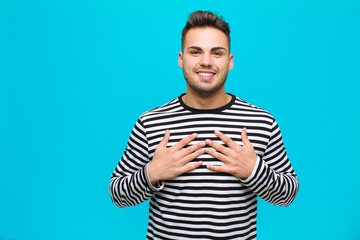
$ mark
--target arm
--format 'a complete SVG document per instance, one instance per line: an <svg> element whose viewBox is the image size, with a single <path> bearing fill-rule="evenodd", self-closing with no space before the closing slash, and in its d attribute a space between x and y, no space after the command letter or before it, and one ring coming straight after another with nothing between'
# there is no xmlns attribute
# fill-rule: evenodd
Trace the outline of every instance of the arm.
<svg viewBox="0 0 360 240"><path fill-rule="evenodd" d="M298 192L299 186L298 178L294 171L288 158L286 152L279 127L275 120L274 121L272 127L272 131L265 153L261 159L258 155L256 163L251 175L246 179L242 181L246 186L263 199L275 205L283 206L287 206L293 202Z"/></svg>
<svg viewBox="0 0 360 240"><path fill-rule="evenodd" d="M209 169L214 171L230 173L239 179L244 184L256 194L265 200L275 205L286 206L290 204L295 198L297 194L299 186L297 177L287 157L278 125L274 119L269 140L264 155L261 157L256 154L253 147L248 138L244 128L242 132L242 138L243 146L239 146L223 133L216 131L215 134L230 148L227 148L213 141L206 140L207 144L220 152L211 149L207 149L207 152L214 157L224 162L224 166L216 166L208 165Z"/></svg>
<svg viewBox="0 0 360 240"><path fill-rule="evenodd" d="M148 145L145 130L140 118L134 127L129 140L128 145L121 160L118 164L111 178L109 189L112 200L119 207L133 206L143 202L150 198L157 192L161 190L164 186L163 181L174 178L184 173L192 170L200 166L203 163L200 161L188 164L191 161L206 151L200 148L205 146L205 142L200 142L191 146L183 148L189 143L197 137L197 133L187 136L171 147L167 147L170 136L170 132L167 130L163 138L155 150L153 158L151 160L148 151Z"/></svg>
<svg viewBox="0 0 360 240"><path fill-rule="evenodd" d="M146 137L146 132L140 119L139 118L132 131L126 149L121 159L112 175L110 182L109 189L112 200L118 207L125 207L139 204L145 201L162 188L162 184L160 183L152 186L148 178L147 169L147 165L150 160L148 153L148 145Z"/></svg>

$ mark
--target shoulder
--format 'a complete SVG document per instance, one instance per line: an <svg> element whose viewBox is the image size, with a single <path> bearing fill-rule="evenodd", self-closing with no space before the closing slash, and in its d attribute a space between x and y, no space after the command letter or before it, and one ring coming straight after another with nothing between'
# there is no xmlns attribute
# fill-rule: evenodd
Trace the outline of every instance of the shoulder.
<svg viewBox="0 0 360 240"><path fill-rule="evenodd" d="M149 110L141 114L139 118L143 121L145 121L148 119L156 118L158 116L169 115L177 113L183 110L183 108L180 103L179 101L179 97L177 97L172 100L162 105Z"/></svg>
<svg viewBox="0 0 360 240"><path fill-rule="evenodd" d="M244 112L244 113L258 115L272 119L274 119L273 115L264 109L262 108L245 101L239 97L235 96L235 100L233 106L232 104L232 109Z"/></svg>

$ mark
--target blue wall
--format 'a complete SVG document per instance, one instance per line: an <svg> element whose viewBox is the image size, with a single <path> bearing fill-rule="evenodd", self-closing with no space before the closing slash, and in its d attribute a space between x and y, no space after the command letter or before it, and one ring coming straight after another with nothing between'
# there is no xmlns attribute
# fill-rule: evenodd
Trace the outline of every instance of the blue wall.
<svg viewBox="0 0 360 240"><path fill-rule="evenodd" d="M13 0L0 2L0 239L145 239L148 203L120 210L111 201L108 191L109 179L126 145L129 134L139 114L167 102L185 91L182 71L177 65L177 55L180 50L180 33L190 12L197 10L215 10L230 23L235 66L228 76L227 90L249 102L264 108L275 116L281 128L289 157L300 179L300 191L294 203L287 208L275 207L261 200L259 204L258 225L258 239L360 239L359 221L360 209L358 200L360 196L358 172L360 165L359 117L360 47L360 2L355 0L321 0L269 1L265 0L215 1L181 1L167 2L138 1L134 3L115 1L84 0L70 1Z"/></svg>

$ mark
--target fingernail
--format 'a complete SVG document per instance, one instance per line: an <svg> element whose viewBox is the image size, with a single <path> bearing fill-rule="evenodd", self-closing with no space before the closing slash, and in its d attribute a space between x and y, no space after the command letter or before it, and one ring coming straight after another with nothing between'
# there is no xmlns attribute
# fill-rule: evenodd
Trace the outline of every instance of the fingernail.
<svg viewBox="0 0 360 240"><path fill-rule="evenodd" d="M192 137L196 137L197 135L197 133L193 133L192 136Z"/></svg>

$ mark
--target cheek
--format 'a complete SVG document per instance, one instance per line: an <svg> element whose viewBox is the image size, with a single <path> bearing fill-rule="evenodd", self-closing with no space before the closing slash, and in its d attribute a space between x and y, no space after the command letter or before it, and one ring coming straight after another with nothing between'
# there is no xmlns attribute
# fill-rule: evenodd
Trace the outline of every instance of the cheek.
<svg viewBox="0 0 360 240"><path fill-rule="evenodd" d="M221 70L222 71L228 71L229 69L229 62L220 61L216 63L217 68Z"/></svg>
<svg viewBox="0 0 360 240"><path fill-rule="evenodd" d="M186 60L188 61L183 61L183 65L184 69L188 71L192 71L193 67L194 69L196 65L197 64L193 61Z"/></svg>

